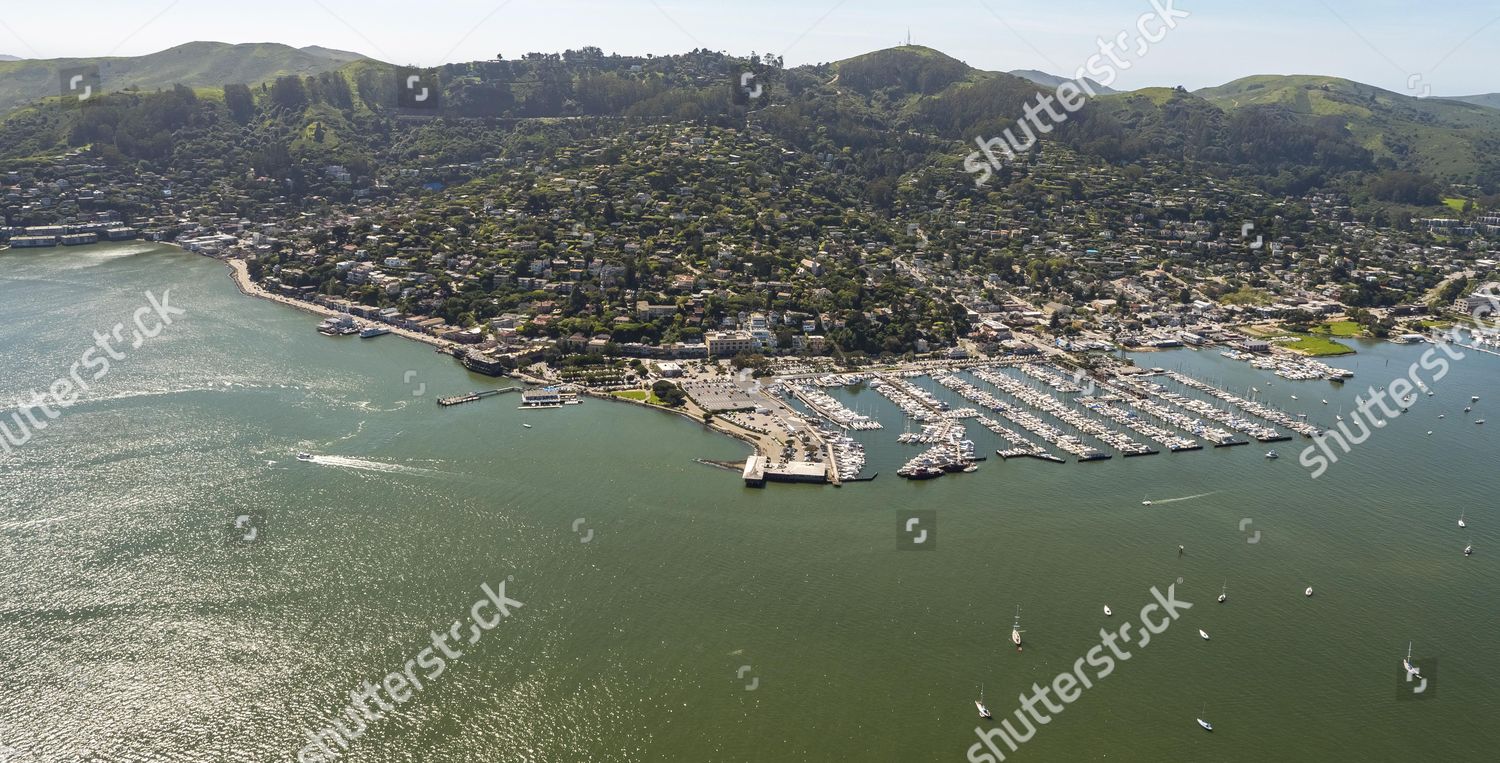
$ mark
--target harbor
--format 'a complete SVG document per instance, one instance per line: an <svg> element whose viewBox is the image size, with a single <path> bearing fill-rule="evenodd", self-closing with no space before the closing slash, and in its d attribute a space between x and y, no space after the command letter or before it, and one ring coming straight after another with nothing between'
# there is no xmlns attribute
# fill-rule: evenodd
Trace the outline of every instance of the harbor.
<svg viewBox="0 0 1500 763"><path fill-rule="evenodd" d="M776 380L767 388L799 407L798 422L816 432L822 453L805 462L766 460L745 471L747 483L811 481L812 463L823 464L826 483L839 484L857 479L865 461L862 446L884 438L894 426L896 444L922 446L920 453L901 457L895 472L906 479L920 480L979 470L979 438L995 438L990 450L1004 461L1015 459L1086 463L1244 445L1250 442L1273 443L1318 436L1324 428L1265 399L1244 397L1184 372L1108 362L1087 372L1036 359L1011 359L985 363L969 362ZM864 392L873 392L880 405L858 404Z"/></svg>

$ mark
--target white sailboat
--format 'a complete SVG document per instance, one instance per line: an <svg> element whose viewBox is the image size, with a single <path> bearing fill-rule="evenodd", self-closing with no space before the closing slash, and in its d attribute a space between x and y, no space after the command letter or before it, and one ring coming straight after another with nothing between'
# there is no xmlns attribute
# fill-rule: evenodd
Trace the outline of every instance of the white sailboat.
<svg viewBox="0 0 1500 763"><path fill-rule="evenodd" d="M1211 723L1203 718L1202 716L1206 715L1206 704L1200 712L1200 717L1196 718L1197 723L1205 730L1211 732L1213 731L1213 727Z"/></svg>
<svg viewBox="0 0 1500 763"><path fill-rule="evenodd" d="M1108 605L1104 605L1103 608L1104 614L1107 616L1112 616L1112 610Z"/></svg>
<svg viewBox="0 0 1500 763"><path fill-rule="evenodd" d="M1310 586L1305 589L1305 596L1309 597L1313 596L1313 588Z"/></svg>
<svg viewBox="0 0 1500 763"><path fill-rule="evenodd" d="M988 719L992 718L992 714L988 709L984 702L984 697L983 686L981 683L981 688L980 697L975 702L980 718Z"/></svg>
<svg viewBox="0 0 1500 763"><path fill-rule="evenodd" d="M1458 521L1458 525L1461 529L1466 527L1465 513L1461 513L1461 517Z"/></svg>
<svg viewBox="0 0 1500 763"><path fill-rule="evenodd" d="M1017 607L1011 635L1012 642L1019 648L1022 644L1021 630L1019 627L1019 607Z"/></svg>
<svg viewBox="0 0 1500 763"><path fill-rule="evenodd" d="M1203 640L1210 640L1210 638L1204 629L1199 629L1199 634Z"/></svg>
<svg viewBox="0 0 1500 763"><path fill-rule="evenodd" d="M1471 556L1473 552L1472 542L1465 547L1464 552L1463 552L1465 556Z"/></svg>
<svg viewBox="0 0 1500 763"><path fill-rule="evenodd" d="M1420 677L1420 669L1412 664L1411 660L1412 646L1411 642L1409 642L1408 653L1402 662L1403 667L1408 674L1413 677Z"/></svg>
<svg viewBox="0 0 1500 763"><path fill-rule="evenodd" d="M1227 580L1222 587L1221 585L1221 593L1216 600L1220 603L1224 603L1227 599Z"/></svg>

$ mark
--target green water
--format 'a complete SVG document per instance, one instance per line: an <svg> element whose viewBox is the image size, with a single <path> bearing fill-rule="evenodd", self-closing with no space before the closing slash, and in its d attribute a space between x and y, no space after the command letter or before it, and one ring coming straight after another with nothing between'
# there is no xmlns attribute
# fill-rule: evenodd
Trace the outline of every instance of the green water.
<svg viewBox="0 0 1500 763"><path fill-rule="evenodd" d="M119 361L74 405L0 463L0 661L0 750L20 761L289 761L362 682L398 670L481 596L480 585L504 582L522 607L354 744L342 761L964 760L977 726L972 700L980 683L997 718L1015 710L1019 693L1062 672L1170 583L1194 608L1056 717L1009 760L1481 760L1500 746L1496 599L1500 537L1494 433L1500 425L1500 357L1470 356L1407 413L1314 481L1295 458L1306 441L1283 443L1274 462L1260 445L1085 464L989 460L978 473L908 484L893 471L913 450L893 442L902 427L893 407L871 391L841 393L887 422L885 432L865 433L875 483L743 489L737 476L692 461L743 457L745 447L677 417L602 401L551 411L519 412L510 396L440 411L433 398L495 384L412 341L320 337L314 316L237 294L222 264L162 247L138 244L0 253L0 420L9 424L17 395L52 384L108 328L166 289L186 315ZM1286 382L1211 352L1175 352L1143 358L1242 390L1256 383L1269 398L1326 423L1361 390L1399 375L1422 349L1371 343L1342 364L1360 375L1347 386ZM916 507L939 511L935 550L897 551L897 511ZM1407 641L1417 658L1438 660L1431 700L1397 701ZM1021 607L1027 646L1018 654L1007 641L1014 607ZM249 544L229 532L238 515L254 516L261 533ZM1477 427L1460 410L1472 393L1495 420ZM983 453L999 441L970 424ZM1213 735L1193 723L1206 704ZM1229 603L1212 601L1227 579Z"/></svg>

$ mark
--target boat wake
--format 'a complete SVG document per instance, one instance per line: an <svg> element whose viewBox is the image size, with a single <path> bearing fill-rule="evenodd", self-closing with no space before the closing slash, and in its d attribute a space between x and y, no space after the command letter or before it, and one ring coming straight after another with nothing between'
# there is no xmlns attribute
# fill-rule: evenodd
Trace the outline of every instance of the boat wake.
<svg viewBox="0 0 1500 763"><path fill-rule="evenodd" d="M343 456L313 455L304 462L323 466L384 473L436 476L450 476L445 472L437 470Z"/></svg>
<svg viewBox="0 0 1500 763"><path fill-rule="evenodd" d="M1212 492L1187 496L1183 497L1167 499L1153 500L1151 504L1155 505L1190 500L1210 496L1223 491L1212 491Z"/></svg>

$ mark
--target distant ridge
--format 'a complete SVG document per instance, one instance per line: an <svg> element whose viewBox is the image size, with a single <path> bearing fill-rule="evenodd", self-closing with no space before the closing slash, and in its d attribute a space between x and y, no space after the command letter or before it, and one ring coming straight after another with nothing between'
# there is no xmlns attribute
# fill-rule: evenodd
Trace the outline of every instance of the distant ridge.
<svg viewBox="0 0 1500 763"><path fill-rule="evenodd" d="M99 67L107 91L116 91L132 87L147 90L165 89L179 84L191 87L220 87L226 84L256 85L286 75L308 76L336 70L350 63L367 59L358 54L314 46L300 49L277 43L230 44L219 42L191 42L145 56L14 60L0 61L0 115L41 99L58 95L58 79L61 68Z"/></svg>
<svg viewBox="0 0 1500 763"><path fill-rule="evenodd" d="M1450 97L1445 99L1459 101L1494 109L1500 109L1500 93L1492 93L1490 94Z"/></svg>
<svg viewBox="0 0 1500 763"><path fill-rule="evenodd" d="M1015 70L1007 73L1028 80L1036 84L1055 89L1063 82L1071 80L1064 77L1037 70ZM1099 94L1115 94L1121 92L1112 88L1104 86L1093 79L1085 77L1082 81L1091 87Z"/></svg>
<svg viewBox="0 0 1500 763"><path fill-rule="evenodd" d="M5 54L0 54L0 61L15 61L24 60L19 57Z"/></svg>

